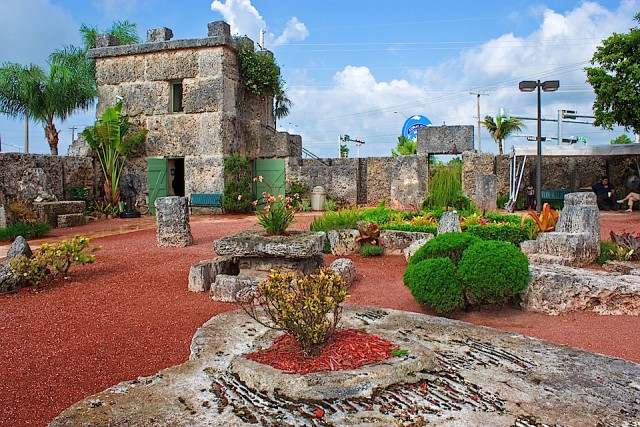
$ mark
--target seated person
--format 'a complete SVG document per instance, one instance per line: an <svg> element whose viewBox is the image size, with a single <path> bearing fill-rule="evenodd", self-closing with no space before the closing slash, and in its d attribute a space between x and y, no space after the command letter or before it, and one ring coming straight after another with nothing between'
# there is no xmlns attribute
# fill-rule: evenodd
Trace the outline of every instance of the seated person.
<svg viewBox="0 0 640 427"><path fill-rule="evenodd" d="M628 209L625 211L629 212L632 212L634 202L639 201L640 201L640 194L634 192L630 192L626 197L622 199L617 201L619 203L625 203L625 201L628 205Z"/></svg>
<svg viewBox="0 0 640 427"><path fill-rule="evenodd" d="M608 177L603 176L600 182L594 184L591 188L594 193L596 193L597 198L597 202L599 209L606 210L617 209L615 194L616 190L614 185L610 183Z"/></svg>

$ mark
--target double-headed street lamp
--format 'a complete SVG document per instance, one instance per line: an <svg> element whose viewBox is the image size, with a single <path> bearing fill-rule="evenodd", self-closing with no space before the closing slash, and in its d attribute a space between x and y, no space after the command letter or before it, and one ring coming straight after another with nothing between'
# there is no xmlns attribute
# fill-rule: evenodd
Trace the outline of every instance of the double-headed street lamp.
<svg viewBox="0 0 640 427"><path fill-rule="evenodd" d="M538 80L536 81L521 81L519 84L519 90L523 92L532 92L537 89L537 146L536 169L536 180L535 184L536 198L536 208L537 214L541 212L541 160L542 156L541 135L541 89L546 92L551 92L556 91L559 87L559 80L553 80L541 82Z"/></svg>

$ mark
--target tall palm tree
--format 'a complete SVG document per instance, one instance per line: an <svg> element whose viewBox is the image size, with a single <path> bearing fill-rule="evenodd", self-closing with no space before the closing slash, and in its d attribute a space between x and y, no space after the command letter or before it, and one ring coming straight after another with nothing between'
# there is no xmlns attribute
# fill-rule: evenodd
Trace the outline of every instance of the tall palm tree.
<svg viewBox="0 0 640 427"><path fill-rule="evenodd" d="M516 131L521 131L525 126L521 119L503 116L504 115L498 115L495 120L490 116L486 116L482 124L489 132L494 140L498 145L500 155L503 155L503 150L504 140L511 134Z"/></svg>
<svg viewBox="0 0 640 427"><path fill-rule="evenodd" d="M58 131L54 123L54 119L64 120L77 109L89 109L94 103L97 94L94 77L83 49L72 47L68 47L63 50L55 52L50 57L48 74L39 66L32 64L25 66L15 63L5 62L0 69L0 112L14 118L27 116L43 125L48 143L53 155L58 155Z"/></svg>

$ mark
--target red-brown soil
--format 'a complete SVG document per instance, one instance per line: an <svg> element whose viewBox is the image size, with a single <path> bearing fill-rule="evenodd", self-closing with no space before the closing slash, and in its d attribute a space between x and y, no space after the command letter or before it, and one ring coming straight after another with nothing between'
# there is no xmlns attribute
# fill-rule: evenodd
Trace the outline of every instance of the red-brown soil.
<svg viewBox="0 0 640 427"><path fill-rule="evenodd" d="M214 315L238 308L232 304L211 301L206 294L187 291L189 265L214 256L212 242L221 236L249 228L258 228L254 217L196 216L190 222L195 245L185 248L157 248L153 218L105 221L65 230L55 230L46 241L55 241L76 234L95 236L94 243L103 247L97 254L97 263L70 270L71 277L59 284L36 293L30 289L0 297L0 426L44 426L65 408L79 400L119 382L153 374L161 369L184 362L188 358L190 341L197 328ZM602 316L586 313L552 316L529 313L510 308L456 314L455 319L527 335L623 358L640 364L640 316ZM353 255L359 278L349 291L348 304L378 306L434 315L429 309L416 303L401 281L406 262L402 256L367 258ZM605 238L610 230L639 232L640 213L607 212L602 215L602 233ZM293 229L306 229L313 216L306 214L299 218Z"/></svg>

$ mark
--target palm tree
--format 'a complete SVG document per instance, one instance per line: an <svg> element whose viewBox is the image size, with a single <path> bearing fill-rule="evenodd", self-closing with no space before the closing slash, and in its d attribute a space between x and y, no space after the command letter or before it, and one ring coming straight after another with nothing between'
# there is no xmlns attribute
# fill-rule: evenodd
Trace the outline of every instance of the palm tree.
<svg viewBox="0 0 640 427"><path fill-rule="evenodd" d="M112 25L110 29L105 32L108 34L117 37L120 45L140 43L141 40L137 33L137 24L124 20L126 21L115 21ZM88 50L96 47L96 40L97 36L100 32L97 27L90 27L85 24L81 24L80 31L83 42L84 48Z"/></svg>
<svg viewBox="0 0 640 427"><path fill-rule="evenodd" d="M397 150L392 149L392 157L395 157L399 155L413 155L417 153L417 141L407 138L403 135L398 137Z"/></svg>
<svg viewBox="0 0 640 427"><path fill-rule="evenodd" d="M497 116L495 121L491 116L486 116L482 124L489 132L494 140L498 145L500 155L503 155L503 150L504 140L512 133L516 131L521 131L525 126L520 118L507 117L503 115Z"/></svg>
<svg viewBox="0 0 640 427"><path fill-rule="evenodd" d="M39 66L32 64L25 66L15 63L5 62L0 69L0 112L14 118L23 117L30 117L37 122L43 125L48 143L53 155L58 155L58 131L54 123L54 119L64 120L77 109L88 109L94 104L97 93L94 76L86 59L85 50L73 47L68 47L63 50L54 52L50 57L48 74Z"/></svg>

